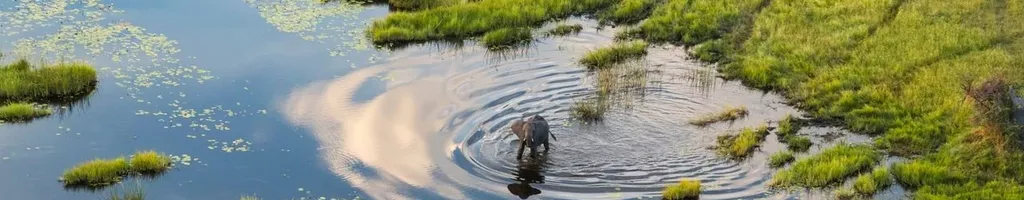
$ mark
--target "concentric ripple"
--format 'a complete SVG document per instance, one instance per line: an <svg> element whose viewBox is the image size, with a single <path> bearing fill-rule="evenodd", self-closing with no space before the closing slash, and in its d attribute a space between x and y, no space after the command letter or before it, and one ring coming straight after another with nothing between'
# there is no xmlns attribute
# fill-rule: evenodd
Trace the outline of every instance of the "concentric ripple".
<svg viewBox="0 0 1024 200"><path fill-rule="evenodd" d="M463 199L470 193L484 192L505 198L582 199L617 199L659 196L664 187L685 178L698 179L706 186L701 199L723 199L769 197L766 185L771 172L764 163L766 153L780 147L771 137L761 151L743 163L722 159L708 149L716 136L798 112L782 104L779 97L744 88L738 83L721 81L711 68L687 59L685 49L676 47L654 47L646 60L651 77L644 94L628 107L614 107L602 122L583 124L569 119L569 107L592 94L594 76L574 62L587 51L610 43L615 30L589 28L579 35L538 41L530 49L511 55L489 53L470 44L460 49L439 48L428 45L398 51L375 66L363 68L337 79L313 84L296 90L282 107L292 122L312 130L320 143L324 160L334 172L376 198L387 199L421 198L421 191L447 198ZM509 133L508 125L512 120L538 113L547 118L557 139L547 155L522 162L516 160L516 138ZM686 121L701 114L739 105L746 106L752 114L745 119L703 128L688 125ZM373 91L372 98L365 98L367 91ZM593 28L594 23L584 22L585 26Z"/></svg>

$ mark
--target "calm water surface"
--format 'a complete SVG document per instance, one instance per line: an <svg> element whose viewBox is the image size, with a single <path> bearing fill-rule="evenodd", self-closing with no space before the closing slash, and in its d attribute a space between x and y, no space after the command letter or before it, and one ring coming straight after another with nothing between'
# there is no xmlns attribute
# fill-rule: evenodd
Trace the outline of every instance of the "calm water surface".
<svg viewBox="0 0 1024 200"><path fill-rule="evenodd" d="M107 193L63 189L57 179L64 169L86 160L130 154L136 150L151 149L175 155L176 168L153 180L127 179L125 185L144 185L149 199L235 199L244 194L254 194L265 199L319 198L422 199L603 199L658 198L662 188L685 178L700 179L705 188L702 199L823 197L827 193L811 191L777 192L765 188L774 170L766 168L766 155L784 148L772 135L754 156L740 163L719 158L709 147L717 136L800 112L783 104L782 98L718 79L712 67L687 59L683 47L653 47L646 61L649 82L642 95L608 113L605 122L582 124L569 119L570 105L591 95L595 76L574 63L584 52L610 43L616 29L595 30L595 22L583 19L568 20L589 27L577 36L538 39L530 48L506 54L490 53L469 41L463 47L430 44L389 51L371 49L359 36L367 21L387 15L388 8L377 5L316 4L308 0L51 1L1 1L0 50L39 59L87 61L102 69L99 90L64 114L23 124L0 125L0 189L6 199L97 199ZM548 118L558 139L547 156L523 162L515 161L515 139L508 132L509 121L537 113ZM699 115L742 104L752 111L744 120L699 128L684 122ZM843 130L824 128L805 129L817 143L827 143L825 135ZM861 136L842 134L840 140L867 141ZM901 192L887 191L882 196Z"/></svg>

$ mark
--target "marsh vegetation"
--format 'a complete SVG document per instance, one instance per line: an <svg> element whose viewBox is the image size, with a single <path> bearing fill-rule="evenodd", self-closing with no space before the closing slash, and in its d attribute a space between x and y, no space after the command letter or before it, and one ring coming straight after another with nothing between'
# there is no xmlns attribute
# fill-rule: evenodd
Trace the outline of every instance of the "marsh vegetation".
<svg viewBox="0 0 1024 200"><path fill-rule="evenodd" d="M124 157L120 157L112 159L96 159L79 164L65 171L60 179L66 187L77 187L100 188L112 185L121 182L124 177L141 175L144 176L154 176L162 173L171 168L171 160L168 156L152 151L140 151L131 156L130 159Z"/></svg>
<svg viewBox="0 0 1024 200"><path fill-rule="evenodd" d="M701 191L701 185L700 181L691 179L683 179L678 184L667 187L664 189L662 194L664 199L675 200L682 200L697 199Z"/></svg>
<svg viewBox="0 0 1024 200"><path fill-rule="evenodd" d="M693 119L689 121L690 124L698 126L706 126L711 124L721 122L732 121L748 116L748 111L745 107L741 106L739 107L727 107L720 111L716 113L709 113L699 117L700 118Z"/></svg>
<svg viewBox="0 0 1024 200"><path fill-rule="evenodd" d="M20 59L12 63L0 67L0 122L26 122L51 115L53 111L48 104L61 105L69 104L82 99L95 90L97 78L96 71L91 66L80 63L74 63L34 66L25 59Z"/></svg>
<svg viewBox="0 0 1024 200"><path fill-rule="evenodd" d="M734 159L742 159L747 157L750 153L756 149L769 133L768 126L765 124L755 128L745 128L735 135L727 135L719 136L717 141L718 145L717 147L719 152Z"/></svg>

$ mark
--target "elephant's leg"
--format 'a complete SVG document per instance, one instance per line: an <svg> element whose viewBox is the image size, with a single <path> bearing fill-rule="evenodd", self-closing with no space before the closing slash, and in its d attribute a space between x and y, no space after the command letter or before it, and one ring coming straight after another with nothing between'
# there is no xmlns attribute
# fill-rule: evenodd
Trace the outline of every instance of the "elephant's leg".
<svg viewBox="0 0 1024 200"><path fill-rule="evenodd" d="M517 160L521 160L522 158L522 156L526 147L526 143L524 139L520 144L519 147L518 153Z"/></svg>
<svg viewBox="0 0 1024 200"><path fill-rule="evenodd" d="M550 148L549 147L549 142L545 141L543 144L544 148L544 153L547 153Z"/></svg>

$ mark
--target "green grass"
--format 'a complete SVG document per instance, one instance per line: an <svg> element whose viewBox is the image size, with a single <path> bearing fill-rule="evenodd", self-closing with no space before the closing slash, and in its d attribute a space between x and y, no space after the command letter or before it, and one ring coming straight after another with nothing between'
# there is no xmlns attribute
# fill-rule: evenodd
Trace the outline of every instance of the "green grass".
<svg viewBox="0 0 1024 200"><path fill-rule="evenodd" d="M789 168L781 170L775 174L770 185L782 186L822 187L842 181L846 178L866 169L877 163L882 157L869 146L865 145L855 145L840 143L835 146L810 157L800 159Z"/></svg>
<svg viewBox="0 0 1024 200"><path fill-rule="evenodd" d="M982 185L974 183L969 183L958 185L947 185L943 184L937 185L929 185L921 188L914 194L913 199L922 200L970 199L1024 199L1024 187L1017 183L998 181L993 181Z"/></svg>
<svg viewBox="0 0 1024 200"><path fill-rule="evenodd" d="M52 111L45 106L38 106L33 104L25 103L14 103L6 105L0 106L0 122L16 122L29 121L34 119L51 115Z"/></svg>
<svg viewBox="0 0 1024 200"><path fill-rule="evenodd" d="M737 135L730 135L720 136L718 139L718 148L721 153L735 159L739 159L747 157L755 148L757 148L768 134L767 125L762 125L756 128L745 128Z"/></svg>
<svg viewBox="0 0 1024 200"><path fill-rule="evenodd" d="M108 186L121 181L123 175L128 174L130 170L128 161L123 157L119 157L120 158L106 160L102 159L97 159L80 164L64 172L61 179L65 185L76 185L94 187Z"/></svg>
<svg viewBox="0 0 1024 200"><path fill-rule="evenodd" d="M787 116L778 122L778 128L776 132L776 133L779 137L778 138L784 139L788 136L796 134L801 129L800 125L795 123L792 115L787 115Z"/></svg>
<svg viewBox="0 0 1024 200"><path fill-rule="evenodd" d="M546 32L547 35L552 36L560 36L573 35L577 34L581 32L583 28L583 26L578 24L569 25L561 24Z"/></svg>
<svg viewBox="0 0 1024 200"><path fill-rule="evenodd" d="M603 119L604 114L609 108L608 104L604 100L596 99L587 100L576 102L571 108L571 114L575 119L585 121L597 121Z"/></svg>
<svg viewBox="0 0 1024 200"><path fill-rule="evenodd" d="M804 136L793 135L789 135L784 138L783 141L787 144L787 148L792 151L799 152L806 152L813 144L810 139Z"/></svg>
<svg viewBox="0 0 1024 200"><path fill-rule="evenodd" d="M953 184L958 184L963 183L967 180L964 174L956 170L940 165L936 165L926 161L911 161L911 162L895 164L892 168L897 182L903 186L909 188L916 188L928 185Z"/></svg>
<svg viewBox="0 0 1024 200"><path fill-rule="evenodd" d="M623 42L588 52L579 60L579 63L589 69L606 69L625 62L627 61L639 59L648 54L647 49L648 43L643 41L632 41L628 42Z"/></svg>
<svg viewBox="0 0 1024 200"><path fill-rule="evenodd" d="M519 0L485 0L440 7L411 12L399 12L389 14L386 18L374 21L367 30L370 40L374 43L380 45L422 42L437 40L466 38L478 36L487 32L503 28L524 27L534 27L539 26L548 21L564 18L575 15L591 14L609 7L618 2L617 0L537 0L526 3Z"/></svg>
<svg viewBox="0 0 1024 200"><path fill-rule="evenodd" d="M664 199L675 200L692 199L696 199L699 197L701 190L701 183L697 180L684 179L677 184L664 189L662 194Z"/></svg>
<svg viewBox="0 0 1024 200"><path fill-rule="evenodd" d="M841 188L834 191L833 194L835 198L840 200L855 199L858 195L855 190L848 188Z"/></svg>
<svg viewBox="0 0 1024 200"><path fill-rule="evenodd" d="M391 5L397 8L405 10L417 10L431 8L435 7L453 5L458 4L462 2L461 0L388 0L387 2ZM326 0L320 0L323 1L328 1Z"/></svg>
<svg viewBox="0 0 1024 200"><path fill-rule="evenodd" d="M795 158L792 151L781 151L773 154L769 157L769 166L772 168L778 168L783 166L795 160Z"/></svg>
<svg viewBox="0 0 1024 200"><path fill-rule="evenodd" d="M488 32L481 38L481 43L490 50L500 50L518 47L529 44L532 39L531 29L527 28L503 28Z"/></svg>
<svg viewBox="0 0 1024 200"><path fill-rule="evenodd" d="M611 9L601 14L600 18L603 23L626 24L635 24L648 17L657 3L657 0L622 0Z"/></svg>
<svg viewBox="0 0 1024 200"><path fill-rule="evenodd" d="M698 126L706 126L714 123L726 121L733 121L744 117L748 114L748 110L745 107L741 106L739 107L727 107L723 110L717 113L712 113L704 115L702 117L695 119L689 121L690 124Z"/></svg>
<svg viewBox="0 0 1024 200"><path fill-rule="evenodd" d="M762 0L709 1L690 0L668 0L665 4L655 9L650 17L636 28L623 33L628 37L645 39L651 42L660 43L664 42L691 45L695 45L708 40L721 37L726 33L731 31L731 27L740 22L743 11L752 9L760 4Z"/></svg>
<svg viewBox="0 0 1024 200"><path fill-rule="evenodd" d="M21 102L35 102L39 103L72 100L78 99L94 90L97 79L96 71L89 65L77 63L60 64L45 66L34 69L27 67L26 61L22 60L15 63L0 68L0 103Z"/></svg>
<svg viewBox="0 0 1024 200"><path fill-rule="evenodd" d="M169 169L172 160L166 155L152 151L141 151L135 153L130 160L124 157L120 157L113 159L97 159L79 164L70 169L66 170L61 177L61 181L67 186L76 187L85 187L98 188L108 186L120 182L125 176L144 175L153 175L161 173Z"/></svg>
<svg viewBox="0 0 1024 200"><path fill-rule="evenodd" d="M137 152L131 157L130 164L131 170L138 173L147 174L156 174L161 173L169 169L171 162L171 158L163 154L158 153L154 151L140 151L142 152Z"/></svg>
<svg viewBox="0 0 1024 200"><path fill-rule="evenodd" d="M862 195L874 195L877 191L882 190L890 186L892 183L888 169L880 166L875 168L874 170L869 173L862 174L855 179L853 187L856 192Z"/></svg>

